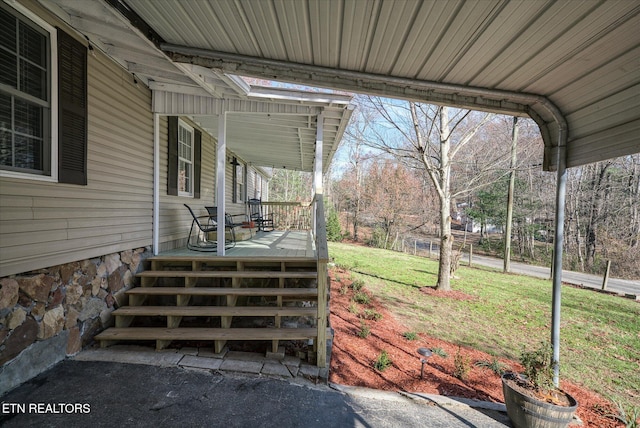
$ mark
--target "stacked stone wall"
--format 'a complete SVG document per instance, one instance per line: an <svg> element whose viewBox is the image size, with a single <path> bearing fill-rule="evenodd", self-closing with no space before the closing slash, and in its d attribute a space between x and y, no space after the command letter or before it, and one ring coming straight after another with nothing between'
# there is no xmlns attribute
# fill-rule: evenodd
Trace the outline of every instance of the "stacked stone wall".
<svg viewBox="0 0 640 428"><path fill-rule="evenodd" d="M142 270L143 261L151 254L149 248L138 248L96 258L84 260L12 276L0 279L0 375L8 373L11 365L19 358L29 359L29 350L33 349L34 358L46 359L53 356L52 361L57 361L80 351L84 345L90 342L95 334L113 323L111 312L117 307L126 304L125 291L132 287L135 274ZM45 356L35 350L43 347L48 340L59 344L55 349L63 355ZM31 361L29 365L36 367L44 361Z"/></svg>

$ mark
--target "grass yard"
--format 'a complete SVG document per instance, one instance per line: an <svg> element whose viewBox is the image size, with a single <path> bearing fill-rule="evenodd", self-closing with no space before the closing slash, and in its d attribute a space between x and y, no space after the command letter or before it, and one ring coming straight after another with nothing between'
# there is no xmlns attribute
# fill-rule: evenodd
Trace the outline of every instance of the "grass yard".
<svg viewBox="0 0 640 428"><path fill-rule="evenodd" d="M383 301L390 312L410 331L423 332L447 341L477 349L501 357L517 360L524 345L528 350L550 337L552 288L551 281L516 275L504 274L481 267L476 268L460 267L452 281L452 289L471 296L469 300L463 300L435 297L420 290L424 286L434 287L437 277L437 261L405 254L367 247L338 243L329 243L329 254L337 265L351 271L354 279L362 279L367 289ZM561 330L561 377L582 385L614 401L627 405L640 406L640 302L564 285L562 295Z"/></svg>

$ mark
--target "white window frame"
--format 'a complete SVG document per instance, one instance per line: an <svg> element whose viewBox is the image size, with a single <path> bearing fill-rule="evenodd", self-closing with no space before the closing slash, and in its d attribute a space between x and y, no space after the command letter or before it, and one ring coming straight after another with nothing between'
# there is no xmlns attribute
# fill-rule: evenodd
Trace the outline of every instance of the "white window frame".
<svg viewBox="0 0 640 428"><path fill-rule="evenodd" d="M49 107L50 116L49 121L50 153L50 175L37 174L26 172L12 171L0 169L0 177L34 180L52 182L58 182L58 72L57 29L23 6L17 3L4 3L14 9L37 25L49 34L49 49L50 53L49 64Z"/></svg>
<svg viewBox="0 0 640 428"><path fill-rule="evenodd" d="M246 180L245 176L246 172L246 165L239 161L235 168L236 179L235 177L236 190L235 188L233 192L236 192L236 202L241 203L245 200L246 186L245 187Z"/></svg>
<svg viewBox="0 0 640 428"><path fill-rule="evenodd" d="M253 171L255 172L254 194L254 198L259 199L263 198L262 197L262 177L257 171Z"/></svg>
<svg viewBox="0 0 640 428"><path fill-rule="evenodd" d="M195 178L194 165L195 133L193 127L180 119L178 122L178 170L177 168L178 176L178 196L187 197L193 197L194 193L194 182ZM185 130L190 136L190 160L181 156L181 144L184 144L181 139L181 128ZM190 177L188 177L188 183L189 185L186 191L181 190L181 186L180 182L181 178L181 169L180 167L182 161L190 165Z"/></svg>

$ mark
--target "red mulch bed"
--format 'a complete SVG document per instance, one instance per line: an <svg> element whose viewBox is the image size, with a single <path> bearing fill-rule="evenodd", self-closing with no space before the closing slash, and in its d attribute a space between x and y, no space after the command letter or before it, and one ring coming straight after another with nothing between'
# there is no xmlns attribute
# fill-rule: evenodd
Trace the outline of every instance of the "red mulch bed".
<svg viewBox="0 0 640 428"><path fill-rule="evenodd" d="M504 402L500 377L489 369L475 366L476 360L492 361L493 357L477 350L461 347L421 333L416 340L409 341L402 335L408 330L398 323L380 302L372 297L369 305L360 305L361 311L365 307L376 311L383 316L379 321L364 320L349 310L353 293L348 273L336 268L331 274L331 308L330 321L335 333L332 350L329 379L332 383L395 391L419 392L449 396L462 397L494 402ZM624 425L609 415L617 413L613 404L598 395L570 382L564 381L560 386L579 402L577 414L586 427L619 427ZM424 379L420 378L421 365L419 356L416 351L419 347L440 348L448 354L447 359L433 355L425 366ZM454 376L454 357L457 352L469 360L471 369L466 380L462 381ZM386 350L392 362L391 366L381 372L374 368L374 363L382 350ZM456 291L441 293L426 287L423 292L428 294L439 293L438 296L456 299L469 299L468 295ZM370 335L364 339L358 336L363 321L370 327ZM523 369L517 362L499 359L516 371ZM341 277L341 282L335 281L336 273ZM341 293L341 288L348 287L347 293Z"/></svg>

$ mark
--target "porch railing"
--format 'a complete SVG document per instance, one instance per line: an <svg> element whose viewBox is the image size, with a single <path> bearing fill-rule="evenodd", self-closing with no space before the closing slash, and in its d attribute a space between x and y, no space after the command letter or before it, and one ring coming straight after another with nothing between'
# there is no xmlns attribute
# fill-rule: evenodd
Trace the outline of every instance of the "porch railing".
<svg viewBox="0 0 640 428"><path fill-rule="evenodd" d="M284 230L311 230L311 216L312 206L311 202L280 202L262 201L264 214L272 213L273 215L275 229Z"/></svg>

